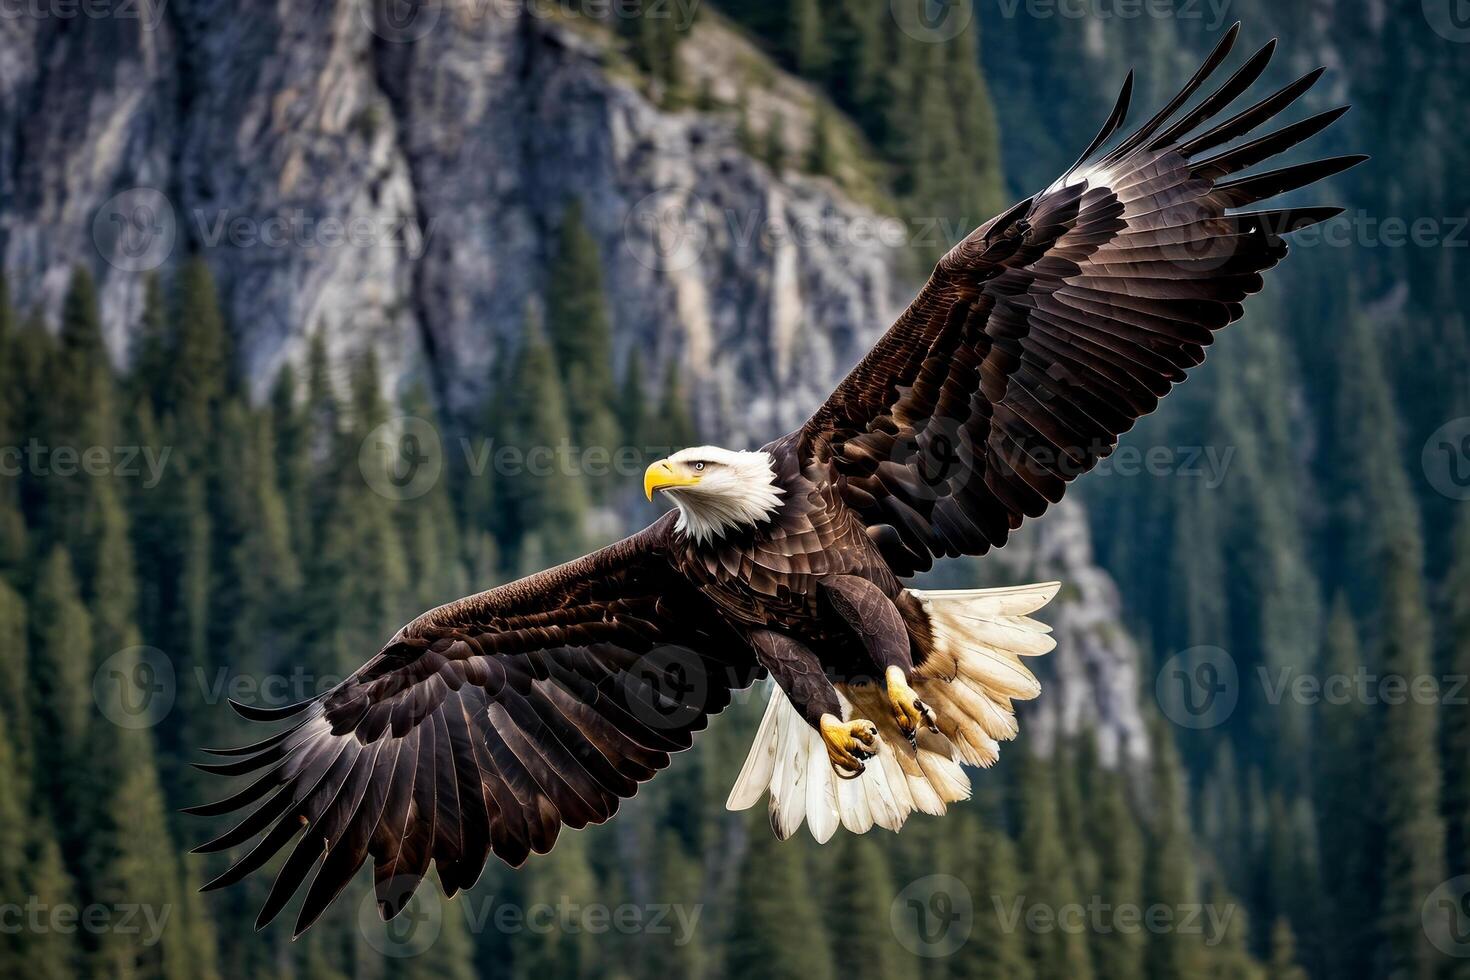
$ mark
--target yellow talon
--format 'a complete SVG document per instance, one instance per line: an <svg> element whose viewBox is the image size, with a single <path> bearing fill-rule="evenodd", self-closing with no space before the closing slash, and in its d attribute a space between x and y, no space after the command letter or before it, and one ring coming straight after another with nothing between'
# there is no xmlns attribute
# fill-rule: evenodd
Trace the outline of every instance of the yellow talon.
<svg viewBox="0 0 1470 980"><path fill-rule="evenodd" d="M922 724L935 734L939 732L932 710L920 700L908 682L903 670L896 666L889 666L885 674L888 696L897 725L913 747L917 749L917 728Z"/></svg>
<svg viewBox="0 0 1470 980"><path fill-rule="evenodd" d="M819 729L827 749L829 760L838 775L850 774L849 778L860 774L865 770L864 760L871 758L879 749L878 730L873 723L865 719L855 719L845 722L831 714L823 714L819 720Z"/></svg>

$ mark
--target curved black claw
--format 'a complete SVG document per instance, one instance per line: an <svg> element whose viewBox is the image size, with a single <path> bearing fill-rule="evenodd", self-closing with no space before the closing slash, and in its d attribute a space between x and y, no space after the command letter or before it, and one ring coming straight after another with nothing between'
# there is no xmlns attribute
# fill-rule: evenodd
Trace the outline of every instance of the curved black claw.
<svg viewBox="0 0 1470 980"><path fill-rule="evenodd" d="M914 706L920 713L925 724L931 733L936 734L941 734L936 721L933 711L921 700L916 698L914 702Z"/></svg>

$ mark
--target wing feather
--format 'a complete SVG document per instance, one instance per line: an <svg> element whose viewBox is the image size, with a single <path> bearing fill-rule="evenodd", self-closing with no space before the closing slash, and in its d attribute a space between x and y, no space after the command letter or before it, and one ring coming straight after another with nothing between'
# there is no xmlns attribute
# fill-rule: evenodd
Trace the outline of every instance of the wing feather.
<svg viewBox="0 0 1470 980"><path fill-rule="evenodd" d="M1112 113L1077 164L1042 192L980 226L943 258L915 300L797 434L795 444L805 465L827 466L846 503L859 513L888 562L902 576L929 568L936 557L983 553L1006 542L1009 532L1062 497L1066 484L1112 452L1118 440L1200 361L1215 332L1243 315L1243 300L1263 288L1262 274L1287 254L1283 236L1334 216L1339 208L1311 207L1234 211L1332 176L1366 159L1355 154L1254 173L1245 172L1325 130L1346 108L1330 109L1232 147L1299 99L1323 73L1309 73L1225 119L1215 119L1260 79L1275 49L1274 40L1255 52L1190 109L1179 112L1223 65L1239 33L1231 28L1182 90L1135 131L1104 150L1121 125L1132 89L1131 74ZM936 465L944 445L958 447L945 466Z"/></svg>
<svg viewBox="0 0 1470 980"><path fill-rule="evenodd" d="M729 703L731 686L751 683L759 673L752 653L669 563L662 548L673 520L671 515L638 535L565 566L430 611L401 630L374 658L326 695L290 708L236 708L250 720L277 721L302 715L288 729L240 749L215 750L225 760L198 767L223 776L260 773L244 790L189 812L216 816L259 804L231 829L195 850L220 851L258 839L234 864L204 887L212 890L244 879L295 840L268 893L256 926L271 922L311 876L293 931L299 935L319 917L370 857L379 907L386 919L400 913L432 865L447 896L475 882L491 852L514 867L552 847L562 825L578 828L608 820L616 809ZM675 662L682 680L697 674L697 684L678 686L661 669Z"/></svg>

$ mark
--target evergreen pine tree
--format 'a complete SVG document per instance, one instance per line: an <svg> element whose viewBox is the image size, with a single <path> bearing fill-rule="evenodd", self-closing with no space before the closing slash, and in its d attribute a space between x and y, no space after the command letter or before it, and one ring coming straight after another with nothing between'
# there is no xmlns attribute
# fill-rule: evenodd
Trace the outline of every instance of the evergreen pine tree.
<svg viewBox="0 0 1470 980"><path fill-rule="evenodd" d="M1423 599L1417 548L1412 541L1390 550L1386 566L1382 569L1383 649L1381 660L1384 678L1398 678L1407 692L1400 702L1380 706L1376 770L1379 786L1376 808L1383 824L1383 901L1381 912L1383 935L1392 972L1404 977L1430 980L1438 968L1439 955L1427 939L1420 914L1425 897L1445 879L1444 823L1440 813L1441 776L1437 748L1437 704L1414 694L1415 685L1432 675L1428 610Z"/></svg>
<svg viewBox="0 0 1470 980"><path fill-rule="evenodd" d="M463 595L471 588L463 573L460 539L447 479L440 479L424 493L398 503L396 516L404 543L412 599L410 604L415 608L430 608ZM415 387L405 398L402 409L404 415L437 424L437 418L422 387Z"/></svg>
<svg viewBox="0 0 1470 980"><path fill-rule="evenodd" d="M391 980L477 980L473 964L473 944L463 909L464 902L445 902L437 936L423 952L411 957L388 958L385 962L385 976ZM436 884L426 883L424 888L437 888Z"/></svg>
<svg viewBox="0 0 1470 980"><path fill-rule="evenodd" d="M497 444L518 449L524 462L523 472L500 480L502 492L497 494L507 554L516 554L526 536L535 535L548 562L553 563L577 556L584 549L583 524L588 505L583 482L561 471L558 462L562 448L570 443L562 390L552 356L535 315L528 313L514 372L520 395L500 420L501 429Z"/></svg>
<svg viewBox="0 0 1470 980"><path fill-rule="evenodd" d="M1143 895L1146 907L1156 905L1176 910L1196 901L1197 889L1178 755L1163 719L1155 718L1152 731L1153 763L1151 770L1152 794L1155 810L1151 837L1145 859ZM1145 972L1149 980L1161 980L1198 975L1202 965L1198 938L1174 929L1149 934L1145 955Z"/></svg>
<svg viewBox="0 0 1470 980"><path fill-rule="evenodd" d="M697 444L698 437L678 368L674 361L670 361L666 370L662 392L662 397L658 410L658 432L656 446L675 450Z"/></svg>
<svg viewBox="0 0 1470 980"><path fill-rule="evenodd" d="M79 854L88 828L67 818L69 814L91 812L90 786L72 776L87 769L88 732L92 711L92 660L93 638L91 617L81 597L67 552L58 544L42 561L31 605L32 707L35 731L46 731L46 739L37 739L34 748L36 783L43 806L49 810L69 854Z"/></svg>
<svg viewBox="0 0 1470 980"><path fill-rule="evenodd" d="M835 973L823 923L816 904L810 900L813 891L802 854L795 842L778 842L763 822L750 825L750 848L742 865L734 895L735 911L727 946L725 972L728 977L762 977L771 980L833 980Z"/></svg>
<svg viewBox="0 0 1470 980"><path fill-rule="evenodd" d="M886 62L885 45L886 11L879 13L865 0L838 0L827 13L830 58L827 72L830 90L870 137L877 133L882 115L879 99Z"/></svg>
<svg viewBox="0 0 1470 980"><path fill-rule="evenodd" d="M394 518L394 503L374 490L362 465L392 465L392 461L379 459L364 464L357 450L375 429L388 419L375 355L367 352L353 367L349 418L337 441L335 472L327 474L332 494L327 526L321 529L321 556L307 571L308 590L323 595L330 617L317 625L324 630L333 661L320 665L333 671L356 669L365 650L377 649L413 613L408 600L409 587L407 561L399 528Z"/></svg>
<svg viewBox="0 0 1470 980"><path fill-rule="evenodd" d="M17 447L26 441L22 425L28 412L21 400L26 384L21 374L22 339L17 330L17 323L10 299L8 280L0 274L0 446ZM28 536L21 498L22 473L0 475L0 576L7 575L18 577L28 558Z"/></svg>
<svg viewBox="0 0 1470 980"><path fill-rule="evenodd" d="M1212 883L1209 893L1209 906L1206 912L1211 921L1224 919L1223 936L1208 935L1206 939L1215 941L1205 958L1206 976L1213 980L1265 980L1262 968L1252 957L1249 949L1248 912L1217 882Z"/></svg>
<svg viewBox="0 0 1470 980"><path fill-rule="evenodd" d="M235 672L270 673L281 665L262 660L262 637L275 635L277 611L289 606L300 587L301 575L292 546L290 525L276 470L277 461L270 414L251 412L238 398L228 398L219 412L221 441L235 448L217 461L218 488L213 501L214 514L212 552L216 563L209 598L210 646L219 664ZM269 576L259 573L270 568Z"/></svg>
<svg viewBox="0 0 1470 980"><path fill-rule="evenodd" d="M647 416L646 398L642 378L642 359L635 350L629 353L618 401L618 419L622 434L623 444L642 452L649 434L650 422Z"/></svg>
<svg viewBox="0 0 1470 980"><path fill-rule="evenodd" d="M807 78L818 78L827 66L829 58L824 33L820 6L817 0L794 0L789 5L789 33L788 44L793 65L799 74Z"/></svg>
<svg viewBox="0 0 1470 980"><path fill-rule="evenodd" d="M611 453L618 444L612 364L610 319L602 284L601 260L596 243L584 225L580 201L573 199L565 210L548 281L546 330L566 395L568 420L573 438L582 449L594 447ZM605 487L607 480L595 481L594 486Z"/></svg>
<svg viewBox="0 0 1470 980"><path fill-rule="evenodd" d="M700 915L695 921L699 924L691 935L682 935L679 925L671 923L671 930L665 934L649 936L647 941L639 944L647 947L647 956L640 972L649 977L679 977L698 978L705 975L709 965L704 935L707 930L705 911L702 907L704 874L701 862L691 857L675 831L665 831L658 850L659 862L656 894L668 905L675 906L686 922L696 911ZM599 892L605 891L605 886L599 885Z"/></svg>
<svg viewBox="0 0 1470 980"><path fill-rule="evenodd" d="M749 102L748 98L742 88L736 104L737 119L735 133L735 140L738 147L749 156L759 156L756 139L751 124Z"/></svg>
<svg viewBox="0 0 1470 980"><path fill-rule="evenodd" d="M169 318L163 282L155 271L146 277L143 309L131 356L128 386L129 402L134 408L145 401L150 404L155 414L168 413L173 407L166 401L173 354Z"/></svg>
<svg viewBox="0 0 1470 980"><path fill-rule="evenodd" d="M27 859L29 843L25 829L27 825L29 794L17 791L27 773L12 743L9 719L15 717L8 702L0 710L0 770L8 774L6 792L0 794L0 896L6 896L6 901L14 901L29 892L29 871ZM0 931L0 971L9 976L22 976L27 963L27 937L24 929L7 928ZM7 685L12 679L7 675L4 680Z"/></svg>
<svg viewBox="0 0 1470 980"><path fill-rule="evenodd" d="M704 76L701 80L697 91L694 104L696 109L702 112L713 112L718 106L719 102L714 93L713 82L710 76Z"/></svg>
<svg viewBox="0 0 1470 980"><path fill-rule="evenodd" d="M33 847L37 857L32 863L29 894L34 896L40 905L51 909L76 900L73 885L66 871L59 846L47 828L37 828L36 835L40 841ZM71 938L55 930L44 930L32 936L28 951L26 971L19 975L31 980L67 980L77 975L79 952Z"/></svg>
<svg viewBox="0 0 1470 980"><path fill-rule="evenodd" d="M98 563L92 589L91 604L96 647L94 663L99 663L114 652L140 643L136 623L138 589L135 575L133 550L126 513L112 485L102 483L92 498L97 514L93 522L96 528L97 540L95 551Z"/></svg>
<svg viewBox="0 0 1470 980"><path fill-rule="evenodd" d="M535 873L526 883L523 905L528 915L539 907L554 910L550 928L523 931L515 936L512 944L514 959L519 970L528 978L555 977L570 980L592 980L603 973L596 938L571 917L572 908L580 909L597 900L597 883L588 864L586 834L563 832L554 850L542 859Z"/></svg>
<svg viewBox="0 0 1470 980"><path fill-rule="evenodd" d="M678 47L683 35L671 9L652 5L644 5L639 8L635 16L623 20L630 35L631 51L634 62L655 84L655 90L663 95L665 99L678 97L684 74L679 63Z"/></svg>
<svg viewBox="0 0 1470 980"><path fill-rule="evenodd" d="M59 444L68 444L79 448L108 444L113 422L111 372L103 339L95 285L89 271L78 266L74 271L62 308L57 355L52 378L52 434Z"/></svg>
<svg viewBox="0 0 1470 980"><path fill-rule="evenodd" d="M1271 947L1267 973L1268 980L1308 980L1308 975L1296 962L1295 940L1289 922L1283 918L1279 918L1274 925L1271 938Z"/></svg>
<svg viewBox="0 0 1470 980"><path fill-rule="evenodd" d="M834 876L825 883L829 893L827 921L837 923L887 923L894 889L882 849L869 837L846 836L834 861ZM829 937L833 943L831 957L833 974L838 977L857 976L870 977L874 980L897 980L906 973L899 960L901 949L895 945L892 935L887 930L843 929Z"/></svg>
<svg viewBox="0 0 1470 980"><path fill-rule="evenodd" d="M19 413L19 406L16 401L18 380L15 374L18 338L16 316L12 306L8 279L0 273L0 444L10 445L17 444L18 431L15 427Z"/></svg>
<svg viewBox="0 0 1470 980"><path fill-rule="evenodd" d="M103 340L95 287L89 273L79 266L74 273L64 301L55 359L48 367L47 389L43 403L44 438L53 453L50 467L33 475L43 493L45 520L41 523L46 540L66 545L83 588L89 587L98 565L96 521L99 515L94 497L111 478L86 472L78 466L87 452L114 446L115 424L111 370ZM72 453L71 463L62 468L61 453Z"/></svg>
<svg viewBox="0 0 1470 980"><path fill-rule="evenodd" d="M28 317L10 345L14 361L12 372L15 387L11 391L11 426L18 439L33 435L52 441L51 425L50 376L61 358L42 318L38 314ZM31 531L44 531L46 497L49 490L46 480L31 468L22 469L17 490L20 500L20 508L27 526Z"/></svg>
<svg viewBox="0 0 1470 980"><path fill-rule="evenodd" d="M787 148L785 138L785 117L779 112L773 112L768 120L762 155L763 159L773 172L779 175L784 170L787 158Z"/></svg>
<svg viewBox="0 0 1470 980"><path fill-rule="evenodd" d="M32 734L30 724L31 705L26 700L30 685L28 609L22 596L5 582L0 581L0 715L4 715L13 760L18 763L18 767L10 770L28 776L32 771Z"/></svg>
<svg viewBox="0 0 1470 980"><path fill-rule="evenodd" d="M95 957L96 971L99 975L153 977L163 980L207 980L219 976L214 961L214 931L198 903L186 897L182 873L167 825L166 808L146 731L121 729L113 733L114 793L105 801L106 824L93 830L101 839L92 842L99 859L92 900L114 908L133 902L164 925L159 936L150 936L145 928L135 932L112 930L103 934Z"/></svg>
<svg viewBox="0 0 1470 980"><path fill-rule="evenodd" d="M833 128L835 124L830 110L824 105L817 109L812 126L812 132L806 164L806 168L809 172L820 175L831 176L836 172L836 165Z"/></svg>
<svg viewBox="0 0 1470 980"><path fill-rule="evenodd" d="M49 912L70 898L70 889L48 821L35 818L28 771L15 751L11 737L13 716L0 709L0 771L7 773L6 791L0 794L0 897L21 906L30 899ZM12 919L0 933L0 973L35 980L62 980L73 975L74 967L67 938L54 929L31 930Z"/></svg>
<svg viewBox="0 0 1470 980"><path fill-rule="evenodd" d="M1059 917L1064 906L1082 902L1072 870L1073 854L1069 853L1059 812L1056 789L1056 768L1051 762L1033 756L1020 772L1019 805L1020 848L1026 863L1026 899L1028 904L1044 906ZM1037 930L1029 933L1030 955L1037 980L1079 980L1093 976L1085 935L1080 932L1058 928L1053 930Z"/></svg>
<svg viewBox="0 0 1470 980"><path fill-rule="evenodd" d="M1444 735L1444 812L1446 816L1448 868L1450 875L1470 874L1470 710L1462 701L1458 706L1450 707L1443 713ZM1455 531L1454 560L1447 581L1448 608L1449 676L1457 682L1470 676L1470 508L1463 508Z"/></svg>
<svg viewBox="0 0 1470 980"><path fill-rule="evenodd" d="M183 459L198 468L208 456L214 431L215 413L226 392L228 376L228 340L212 274L202 257L193 257L184 264L178 276L176 339L169 395L173 410L178 451Z"/></svg>
<svg viewBox="0 0 1470 980"><path fill-rule="evenodd" d="M1031 980L1035 974L1027 952L1024 919L1012 921L1014 913L1026 914L1024 907L1017 909L1014 903L1030 901L1020 872L1016 847L1002 831L982 825L980 819L965 819L960 838L958 877L971 885L974 920L969 940L954 954L952 964L954 977L978 980Z"/></svg>
<svg viewBox="0 0 1470 980"><path fill-rule="evenodd" d="M1116 908L1128 906L1141 907L1143 898L1144 845L1138 822L1128 801L1126 778L1121 772L1102 771L1098 775L1088 797L1090 844L1098 859L1099 892L1104 901ZM1098 980L1124 980L1142 975L1145 940L1141 932L1113 929L1094 936L1092 943Z"/></svg>

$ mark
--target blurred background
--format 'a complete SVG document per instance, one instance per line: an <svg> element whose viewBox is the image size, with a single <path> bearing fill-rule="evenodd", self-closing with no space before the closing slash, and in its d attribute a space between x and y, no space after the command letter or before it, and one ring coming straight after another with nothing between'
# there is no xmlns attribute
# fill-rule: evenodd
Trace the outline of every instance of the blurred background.
<svg viewBox="0 0 1470 980"><path fill-rule="evenodd" d="M658 978L1243 978L1470 977L1470 337L1466 324L1470 11L1462 0L983 0L393 0L29 0L0 10L0 969L6 976ZM637 481L647 461L697 441L752 448L798 425L902 308L949 243L1065 170L1099 127L1128 68L1138 68L1135 123L1173 94L1235 19L1246 25L1233 62L1279 34L1270 82L1328 66L1295 117L1350 101L1355 109L1306 153L1371 152L1373 161L1309 193L1347 213L1309 233L1203 367L1060 505L995 557L945 566L930 584L1067 583L1046 614L1060 638L1014 743L945 819L914 817L902 835L774 842L763 812L722 808L764 701L751 691L606 826L572 833L521 873L492 862L476 888L448 903L430 886L393 925L379 923L365 875L296 943L286 923L252 929L270 874L225 892L196 893L228 860L184 853L222 828L176 811L228 791L187 766L199 749L256 737L225 703L287 704L326 690L420 610L602 545L655 516Z"/></svg>

